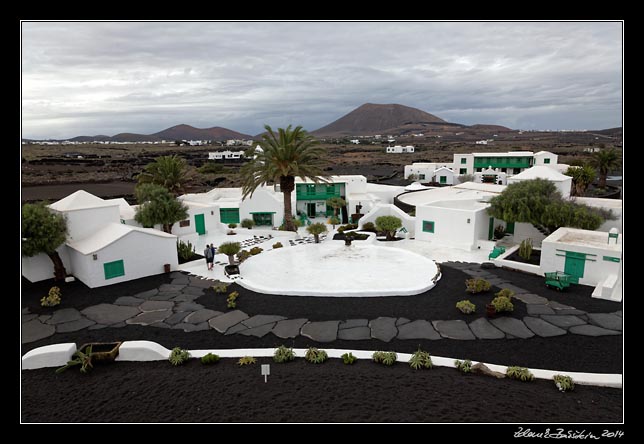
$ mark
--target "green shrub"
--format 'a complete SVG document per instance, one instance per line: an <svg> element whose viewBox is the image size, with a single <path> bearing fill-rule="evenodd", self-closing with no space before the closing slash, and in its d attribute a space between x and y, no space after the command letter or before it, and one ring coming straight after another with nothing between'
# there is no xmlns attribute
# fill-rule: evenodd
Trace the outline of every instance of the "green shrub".
<svg viewBox="0 0 644 444"><path fill-rule="evenodd" d="M186 350L179 347L172 348L172 350L170 355L168 359L172 365L178 366L186 362L190 357L190 353Z"/></svg>
<svg viewBox="0 0 644 444"><path fill-rule="evenodd" d="M374 362L382 364L388 366L392 366L396 362L397 356L396 352L391 352L375 351L372 356Z"/></svg>
<svg viewBox="0 0 644 444"><path fill-rule="evenodd" d="M240 358L237 363L240 366L255 364L256 362L256 358L248 356L243 356L245 357Z"/></svg>
<svg viewBox="0 0 644 444"><path fill-rule="evenodd" d="M533 242L531 238L527 238L522 241L520 245L518 253L520 257L524 259L525 260L529 260L531 256L533 249Z"/></svg>
<svg viewBox="0 0 644 444"><path fill-rule="evenodd" d="M305 355L305 359L309 362L316 364L325 362L328 358L326 351L311 347L306 351Z"/></svg>
<svg viewBox="0 0 644 444"><path fill-rule="evenodd" d="M563 392L570 391L574 390L574 381L570 376L558 374L554 375L553 379L557 388Z"/></svg>
<svg viewBox="0 0 644 444"><path fill-rule="evenodd" d="M227 307L230 308L236 308L236 299L238 298L239 294L237 291L233 291L228 295L227 302Z"/></svg>
<svg viewBox="0 0 644 444"><path fill-rule="evenodd" d="M484 279L480 278L473 278L465 280L466 287L466 291L473 294L479 293L487 291L491 288L491 283Z"/></svg>
<svg viewBox="0 0 644 444"><path fill-rule="evenodd" d="M507 298L511 300L515 293L515 292L510 289L504 288L499 291L500 292L495 293L495 296L499 297L503 297Z"/></svg>
<svg viewBox="0 0 644 444"><path fill-rule="evenodd" d="M331 216L328 220L328 223L334 226L340 224L341 222L339 218L335 216Z"/></svg>
<svg viewBox="0 0 644 444"><path fill-rule="evenodd" d="M373 222L367 222L362 225L362 230L365 231L376 232L376 228Z"/></svg>
<svg viewBox="0 0 644 444"><path fill-rule="evenodd" d="M273 249L282 248L283 246L281 242L278 242L272 245L272 247Z"/></svg>
<svg viewBox="0 0 644 444"><path fill-rule="evenodd" d="M235 223L230 223L229 225L228 223L228 228L233 229L237 227L237 224Z"/></svg>
<svg viewBox="0 0 644 444"><path fill-rule="evenodd" d="M502 297L496 297L490 302L494 307L496 312L511 312L515 309L513 305L509 298L500 296Z"/></svg>
<svg viewBox="0 0 644 444"><path fill-rule="evenodd" d="M475 312L476 310L476 305L472 303L468 300L462 300L456 303L456 308L465 314L470 314Z"/></svg>
<svg viewBox="0 0 644 444"><path fill-rule="evenodd" d="M262 248L258 247L254 247L250 249L250 254L254 256L255 255L260 254L263 250Z"/></svg>
<svg viewBox="0 0 644 444"><path fill-rule="evenodd" d="M274 354L273 358L275 362L279 363L283 363L293 361L295 358L295 354L292 348L288 348L282 344L281 346L277 348Z"/></svg>
<svg viewBox="0 0 644 444"><path fill-rule="evenodd" d="M429 370L433 366L431 358L429 353L425 351L419 349L410 357L409 364L412 369L416 370L424 368Z"/></svg>
<svg viewBox="0 0 644 444"><path fill-rule="evenodd" d="M177 244L177 250L179 259L183 261L187 261L192 257L193 253L193 245L188 241L189 242L184 242L178 239Z"/></svg>
<svg viewBox="0 0 644 444"><path fill-rule="evenodd" d="M226 293L228 288L227 284L218 280L214 280L213 290L217 293Z"/></svg>
<svg viewBox="0 0 644 444"><path fill-rule="evenodd" d="M464 373L470 373L471 371L472 362L469 360L461 361L456 359L454 363L457 369Z"/></svg>
<svg viewBox="0 0 644 444"><path fill-rule="evenodd" d="M48 307L59 305L61 302L61 291L59 287L55 286L51 287L48 293L48 296L41 298L40 303L41 301L41 306L45 307L50 306Z"/></svg>
<svg viewBox="0 0 644 444"><path fill-rule="evenodd" d="M209 365L218 362L220 358L217 354L208 353L201 358L201 363L205 365Z"/></svg>
<svg viewBox="0 0 644 444"><path fill-rule="evenodd" d="M67 364L57 369L55 373L60 373L64 371L68 368L76 365L80 365L80 373L88 373L93 367L92 362L93 354L92 349L92 345L89 345L84 352L77 350L74 354L75 358L67 362Z"/></svg>
<svg viewBox="0 0 644 444"><path fill-rule="evenodd" d="M255 222L251 219L243 219L241 222L241 227L249 229L253 229L252 228L255 224Z"/></svg>
<svg viewBox="0 0 644 444"><path fill-rule="evenodd" d="M510 378L519 380L524 381L532 381L534 378L533 374L526 368L516 366L512 366L507 368L506 372L506 376Z"/></svg>
<svg viewBox="0 0 644 444"><path fill-rule="evenodd" d="M240 264L251 256L251 253L249 251L245 250L241 250L238 254L237 252L237 259Z"/></svg>
<svg viewBox="0 0 644 444"><path fill-rule="evenodd" d="M352 353L344 353L341 357L345 365L353 365L354 363L357 359Z"/></svg>

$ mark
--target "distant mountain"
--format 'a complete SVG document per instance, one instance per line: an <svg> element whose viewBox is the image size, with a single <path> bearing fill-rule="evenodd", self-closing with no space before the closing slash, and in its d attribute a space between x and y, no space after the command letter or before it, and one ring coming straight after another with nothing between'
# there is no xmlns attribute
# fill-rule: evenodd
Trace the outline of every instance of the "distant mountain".
<svg viewBox="0 0 644 444"><path fill-rule="evenodd" d="M468 129L478 131L485 131L504 132L513 131L512 129L502 126L498 125L486 124L476 124L474 125L468 126Z"/></svg>
<svg viewBox="0 0 644 444"><path fill-rule="evenodd" d="M251 139L252 136L234 131L226 128L218 127L200 129L185 124L181 124L166 129L162 131L148 135L132 133L120 133L110 137L105 135L87 136L78 136L67 140L78 142L90 142L94 141L133 142L156 141L164 140L168 141L183 140L216 140L218 141L232 139Z"/></svg>
<svg viewBox="0 0 644 444"><path fill-rule="evenodd" d="M429 126L450 124L443 119L418 109L396 104L378 104L366 103L337 120L311 133L316 136L348 136L355 135L396 134L404 130L420 129Z"/></svg>

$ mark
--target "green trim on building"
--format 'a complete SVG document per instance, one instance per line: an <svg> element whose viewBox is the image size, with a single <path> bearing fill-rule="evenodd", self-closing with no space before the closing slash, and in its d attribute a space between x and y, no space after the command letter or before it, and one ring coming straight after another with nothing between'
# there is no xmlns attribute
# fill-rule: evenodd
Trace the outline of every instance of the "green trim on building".
<svg viewBox="0 0 644 444"><path fill-rule="evenodd" d="M276 212L253 212L249 214L251 214L256 226L273 226L273 215Z"/></svg>
<svg viewBox="0 0 644 444"><path fill-rule="evenodd" d="M325 200L332 197L341 197L341 186L345 183L323 184L296 184L296 200Z"/></svg>
<svg viewBox="0 0 644 444"><path fill-rule="evenodd" d="M240 224L239 208L220 208L220 222L228 224L233 223Z"/></svg>
<svg viewBox="0 0 644 444"><path fill-rule="evenodd" d="M608 256L603 256L603 260L606 261L619 263L621 261L620 258Z"/></svg>
<svg viewBox="0 0 644 444"><path fill-rule="evenodd" d="M116 261L108 262L103 264L104 266L104 274L106 280L125 275L124 268L124 260L118 260Z"/></svg>
<svg viewBox="0 0 644 444"><path fill-rule="evenodd" d="M466 164L467 162L467 158L463 157L460 159L460 163L462 164Z"/></svg>
<svg viewBox="0 0 644 444"><path fill-rule="evenodd" d="M276 212L249 212L249 214L276 214Z"/></svg>
<svg viewBox="0 0 644 444"><path fill-rule="evenodd" d="M204 214L196 214L194 215L195 221L195 228L196 232L200 235L202 235L206 233L205 224L205 218Z"/></svg>
<svg viewBox="0 0 644 444"><path fill-rule="evenodd" d="M442 184L446 184L447 182L447 176L439 176L439 183Z"/></svg>
<svg viewBox="0 0 644 444"><path fill-rule="evenodd" d="M532 157L518 157L475 157L474 162L474 168L487 168L491 166L493 168L530 168L532 161Z"/></svg>
<svg viewBox="0 0 644 444"><path fill-rule="evenodd" d="M550 158L544 158L544 164L550 164Z"/></svg>
<svg viewBox="0 0 644 444"><path fill-rule="evenodd" d="M514 234L515 230L515 222L507 222L506 225L506 233L510 234Z"/></svg>
<svg viewBox="0 0 644 444"><path fill-rule="evenodd" d="M435 222L433 221L425 221L424 219L423 224L423 232L425 232L434 233L435 227Z"/></svg>

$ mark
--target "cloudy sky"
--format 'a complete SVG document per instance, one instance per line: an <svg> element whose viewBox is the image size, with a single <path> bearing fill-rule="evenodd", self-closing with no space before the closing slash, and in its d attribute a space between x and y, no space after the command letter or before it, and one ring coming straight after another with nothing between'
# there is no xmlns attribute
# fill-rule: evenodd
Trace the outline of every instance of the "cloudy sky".
<svg viewBox="0 0 644 444"><path fill-rule="evenodd" d="M24 138L67 138L79 135L115 134L121 132L152 133L180 123L201 127L222 126L252 135L261 132L264 122L273 126L300 125L311 131L327 124L364 103L397 103L421 109L452 122L499 124L519 129L595 129L622 126L622 24L613 22L585 23L435 23L373 22L369 23L259 22L182 22L58 23L24 22L22 26L22 129Z"/></svg>

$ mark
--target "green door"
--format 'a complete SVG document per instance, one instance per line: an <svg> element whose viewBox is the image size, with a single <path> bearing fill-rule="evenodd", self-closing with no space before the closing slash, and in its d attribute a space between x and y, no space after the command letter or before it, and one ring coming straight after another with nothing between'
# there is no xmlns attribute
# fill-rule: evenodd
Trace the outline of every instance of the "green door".
<svg viewBox="0 0 644 444"><path fill-rule="evenodd" d="M105 280L121 276L124 276L124 260L118 260L116 261L104 263L104 270Z"/></svg>
<svg viewBox="0 0 644 444"><path fill-rule="evenodd" d="M506 225L506 233L510 234L514 234L515 228L515 223L513 222L507 222Z"/></svg>
<svg viewBox="0 0 644 444"><path fill-rule="evenodd" d="M316 214L316 204L314 203L307 203L307 216L311 218L315 218Z"/></svg>
<svg viewBox="0 0 644 444"><path fill-rule="evenodd" d="M447 177L445 176L439 176L439 183L442 184L446 184L447 180Z"/></svg>
<svg viewBox="0 0 644 444"><path fill-rule="evenodd" d="M493 240L494 232L494 218L492 217L490 217L489 222L489 227L488 240Z"/></svg>
<svg viewBox="0 0 644 444"><path fill-rule="evenodd" d="M572 252L566 251L565 263L564 272L570 275L571 277L570 281L573 283L578 283L579 279L583 277L586 257L586 254L582 253Z"/></svg>
<svg viewBox="0 0 644 444"><path fill-rule="evenodd" d="M256 226L272 226L273 224L273 213L253 213L252 216Z"/></svg>
<svg viewBox="0 0 644 444"><path fill-rule="evenodd" d="M195 224L196 230L199 235L202 235L206 233L205 226L205 221L204 214L195 214Z"/></svg>

